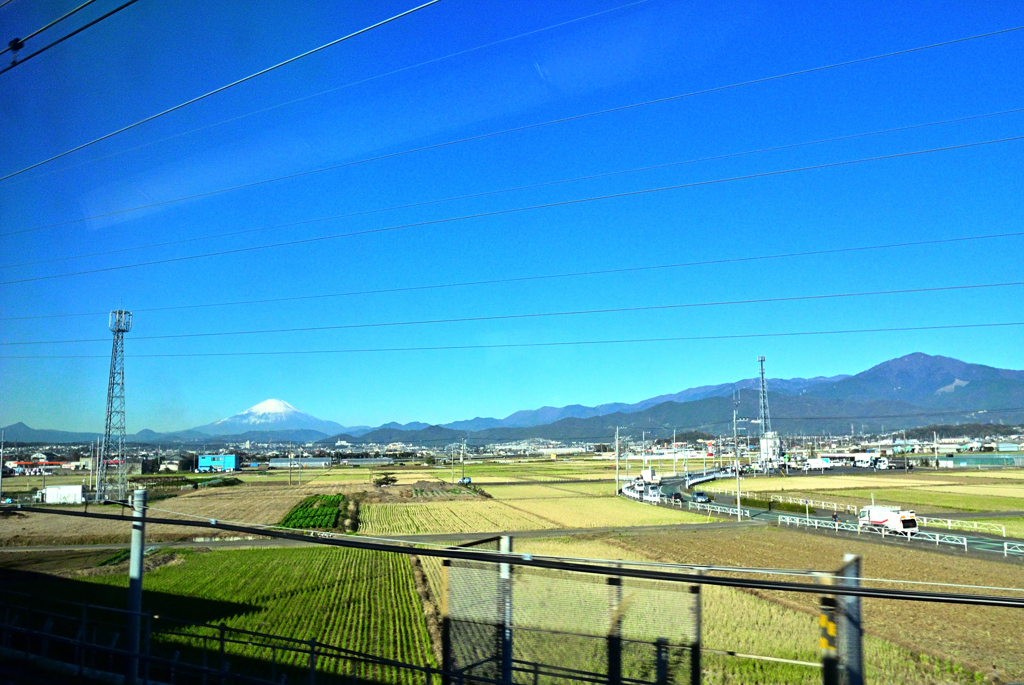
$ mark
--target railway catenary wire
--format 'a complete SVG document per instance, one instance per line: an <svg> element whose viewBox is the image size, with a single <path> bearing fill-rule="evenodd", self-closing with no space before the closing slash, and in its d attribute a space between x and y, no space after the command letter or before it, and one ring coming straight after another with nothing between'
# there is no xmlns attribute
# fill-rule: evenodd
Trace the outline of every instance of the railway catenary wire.
<svg viewBox="0 0 1024 685"><path fill-rule="evenodd" d="M411 347L329 349L311 350L289 350L136 354L127 355L134 359L145 358L231 357L244 356L268 356L407 352L491 349L564 347L594 345L627 344L745 339L834 335L951 330L987 329L1024 326L1024 322L994 322L992 323L957 324L925 326L784 332L671 337L516 343L446 345ZM109 355L0 355L0 359L109 359Z"/></svg>
<svg viewBox="0 0 1024 685"><path fill-rule="evenodd" d="M60 168L46 171L31 177L32 180L51 174L114 157L188 135L318 97L347 88L359 85L407 71L443 61L498 45L572 24L646 3L651 0L636 0L629 3L528 31L512 36L476 46L365 78L294 99L241 114L154 140ZM13 0L5 0L1 6Z"/></svg>
<svg viewBox="0 0 1024 685"><path fill-rule="evenodd" d="M23 47L25 43L44 31L54 26L64 20L72 16L83 9L97 1L95 0L86 0L84 3L70 10L63 15L49 22L40 28L30 33L23 38L16 39L21 46L19 50ZM0 51L0 56L14 49L10 42L8 46Z"/></svg>
<svg viewBox="0 0 1024 685"><path fill-rule="evenodd" d="M63 261L67 261L183 244L310 224L458 201L616 176L670 168L685 165L733 158L887 134L1024 112L1024 107L982 114L820 139L721 154L653 165L593 174L526 185L479 192L418 202L280 223L259 227L199 236L176 240L27 262L0 265L0 269L32 266ZM73 223L108 217L155 206L147 205L75 219ZM180 200L167 200L174 203Z"/></svg>
<svg viewBox="0 0 1024 685"><path fill-rule="evenodd" d="M220 192L319 173L345 167L468 142L592 117L667 102L764 83L797 76L874 61L1011 33L1024 29L1024 24L984 33L901 50L788 72L630 104L544 121L511 128L353 161L225 189ZM334 44L331 43L202 95L51 157L0 177L1 182L95 144L243 82ZM15 232L1 233L0 237L38 229L29 227ZM427 4L405 13L412 12L440 0L432 0ZM397 15L387 22L405 15Z"/></svg>
<svg viewBox="0 0 1024 685"><path fill-rule="evenodd" d="M410 551L408 546L364 540L358 536L314 537L275 530L232 525L213 520L192 521L175 519L147 518L147 525L175 525L228 531L324 545L406 554ZM1001 595L982 595L834 585L827 588L828 594L908 601L916 601L1015 608L1024 608L1024 598ZM615 576L696 584L821 594L824 587L820 584L800 583L697 574L675 573L653 570L616 567ZM512 554L452 547L437 549L428 547L416 549L419 555L497 563L512 563L523 566L602 575L608 575L609 569L605 566L561 561L535 557L529 554ZM132 523L135 517L6 504L2 509L74 517L92 518Z"/></svg>
<svg viewBox="0 0 1024 685"><path fill-rule="evenodd" d="M293 333L426 325L542 318L650 311L666 311L690 308L851 298L871 296L930 293L1022 286L1024 281L1013 282L876 291L855 292L694 303L688 303L548 312L511 314L386 322L329 325L323 326L175 334L133 336L133 341L206 338L215 337ZM0 346L14 346L108 342L107 338L19 341L0 341Z"/></svg>
<svg viewBox="0 0 1024 685"><path fill-rule="evenodd" d="M0 285L10 285L117 271L125 269L189 261L291 246L312 244L349 237L377 234L404 229L434 226L461 221L508 215L522 212L578 205L591 202L643 196L648 194L762 178L774 177L786 174L842 167L857 164L906 158L935 153L976 148L981 146L1022 141L1023 135L948 146L777 170L629 191L504 209L361 230L344 233L298 239L263 245L248 246L192 255L146 261L138 263L2 281Z"/></svg>
<svg viewBox="0 0 1024 685"><path fill-rule="evenodd" d="M56 40L51 42L20 59L1 69L0 74L5 73L71 38L76 35L116 14L134 4L137 0L126 0L128 1Z"/></svg>
<svg viewBox="0 0 1024 685"><path fill-rule="evenodd" d="M292 296L238 301L174 305L162 307L132 308L136 312L154 312L276 303L342 297L358 296L500 284L580 277L630 273L668 269L738 263L757 261L850 253L864 251L960 243L971 241L1018 237L1024 236L1023 231L918 241L798 252L736 257L668 264L641 266L503 278L355 291ZM0 317L0 321L30 320L108 315L108 310L65 314L50 314Z"/></svg>
<svg viewBox="0 0 1024 685"><path fill-rule="evenodd" d="M709 572L722 572L803 577L819 577L821 572L807 569L782 569L758 567L745 567L698 564L686 564L638 560L590 558L533 554L534 558L579 562L600 563L616 566L623 564L654 568L681 569ZM867 577L849 577L862 582L872 582L915 585L977 590L991 590L1018 593L1024 593L1024 588L965 584ZM438 543L422 540L413 540L360 534L359 538L373 541L447 549L453 546L449 543ZM274 524L263 524L215 519L230 524L257 528L289 530L313 535L324 532L319 530L287 528ZM147 505L145 510L209 521L212 517L175 511L164 508Z"/></svg>
<svg viewBox="0 0 1024 685"><path fill-rule="evenodd" d="M437 3L442 0L429 0L425 3L370 25L266 68L178 104L123 127L41 161L0 177L1 182L110 138L229 89L328 48L414 13ZM16 64L20 64L55 45L137 1L130 0L123 5L59 40L33 53ZM1 74L17 65L12 65L4 69L0 69Z"/></svg>

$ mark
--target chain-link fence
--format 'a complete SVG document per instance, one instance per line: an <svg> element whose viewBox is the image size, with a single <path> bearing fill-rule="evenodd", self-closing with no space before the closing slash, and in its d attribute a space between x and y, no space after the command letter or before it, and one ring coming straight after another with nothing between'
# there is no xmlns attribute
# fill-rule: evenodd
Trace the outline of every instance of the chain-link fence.
<svg viewBox="0 0 1024 685"><path fill-rule="evenodd" d="M680 583L619 577L611 567L606 575L453 559L444 563L444 670L458 681L535 684L570 682L653 683L689 683L695 644L699 634L699 595L695 588Z"/></svg>

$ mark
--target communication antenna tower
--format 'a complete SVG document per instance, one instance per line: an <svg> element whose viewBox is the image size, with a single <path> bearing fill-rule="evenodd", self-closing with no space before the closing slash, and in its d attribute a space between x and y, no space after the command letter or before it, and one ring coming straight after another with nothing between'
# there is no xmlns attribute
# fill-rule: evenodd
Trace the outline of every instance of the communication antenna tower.
<svg viewBox="0 0 1024 685"><path fill-rule="evenodd" d="M111 312L109 316L109 328L113 335L113 342L106 407L105 428L97 473L96 492L98 500L124 500L127 495L127 457L125 449L125 397L124 374L124 334L130 331L132 324L132 312L119 309Z"/></svg>
<svg viewBox="0 0 1024 685"><path fill-rule="evenodd" d="M764 367L765 357L760 355L758 359L760 366L760 434L763 436L771 431L770 417Z"/></svg>

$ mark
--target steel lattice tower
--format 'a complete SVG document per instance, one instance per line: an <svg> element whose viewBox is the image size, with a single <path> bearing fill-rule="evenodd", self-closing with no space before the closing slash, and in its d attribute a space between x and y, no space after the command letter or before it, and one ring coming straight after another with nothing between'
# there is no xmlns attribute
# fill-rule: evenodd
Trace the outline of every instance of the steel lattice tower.
<svg viewBox="0 0 1024 685"><path fill-rule="evenodd" d="M760 366L760 432L761 436L771 432L770 416L769 409L764 367L765 357L760 355L758 359Z"/></svg>
<svg viewBox="0 0 1024 685"><path fill-rule="evenodd" d="M97 497L100 501L107 500L124 500L127 493L127 456L125 452L125 396L124 373L124 334L131 330L132 322L132 312L119 309L111 312L109 318L109 328L113 335L113 342L106 407L105 430L97 473Z"/></svg>

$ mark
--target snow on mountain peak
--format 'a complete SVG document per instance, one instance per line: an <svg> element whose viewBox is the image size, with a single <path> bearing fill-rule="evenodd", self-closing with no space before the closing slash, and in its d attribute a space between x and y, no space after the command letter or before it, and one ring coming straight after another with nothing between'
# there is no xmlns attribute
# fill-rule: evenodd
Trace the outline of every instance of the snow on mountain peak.
<svg viewBox="0 0 1024 685"><path fill-rule="evenodd" d="M245 411L207 425L197 427L192 430L213 435L235 435L251 431L312 430L328 436L337 434L343 431L344 427L332 421L321 420L297 409L289 403L279 399L268 399L251 407Z"/></svg>
<svg viewBox="0 0 1024 685"><path fill-rule="evenodd" d="M244 414L285 414L298 411L293 406L286 402L278 399L268 399L248 409Z"/></svg>

